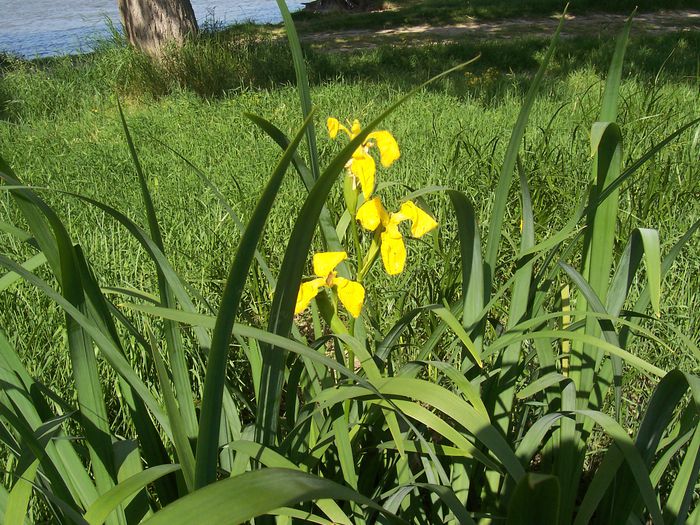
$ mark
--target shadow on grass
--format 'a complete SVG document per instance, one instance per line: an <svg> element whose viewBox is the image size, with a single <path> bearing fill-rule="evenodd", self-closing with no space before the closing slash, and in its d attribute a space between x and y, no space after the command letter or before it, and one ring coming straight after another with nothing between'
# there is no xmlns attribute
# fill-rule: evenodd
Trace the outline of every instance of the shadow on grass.
<svg viewBox="0 0 700 525"><path fill-rule="evenodd" d="M459 23L473 17L488 19L530 16L551 16L562 12L567 2L562 0L472 0L468 2L461 0L395 0L390 3L392 9L370 12L358 12L314 13L302 11L292 14L301 31L318 31L364 29L377 29L419 24L440 25ZM664 9L697 8L697 0L584 0L569 0L569 13L576 14L599 12L630 14L636 7L641 12L656 11ZM376 2L378 8L385 2Z"/></svg>
<svg viewBox="0 0 700 525"><path fill-rule="evenodd" d="M0 70L0 118L7 120L53 115L68 111L82 111L117 92L122 96L134 98L158 98L179 91L190 91L204 98L220 98L247 89L269 89L293 83L295 78L289 51L284 40L252 33L233 38L229 32L207 35L166 56L160 63L123 46L106 47L91 55L57 58L31 62L13 60L5 62ZM310 79L314 85L339 80L383 83L401 89L411 88L452 66L481 54L480 60L466 71L457 73L429 87L458 96L466 95L488 99L500 96L505 90L524 89L548 47L549 38L537 38L480 40L468 42L414 46L384 46L373 49L338 52L321 51L307 46L306 51ZM700 32L677 32L668 34L633 38L627 54L626 71L643 81L660 76L663 80L697 85L700 81ZM614 47L613 40L600 37L570 37L561 40L549 70L549 78L561 78L578 69L589 66L604 76Z"/></svg>

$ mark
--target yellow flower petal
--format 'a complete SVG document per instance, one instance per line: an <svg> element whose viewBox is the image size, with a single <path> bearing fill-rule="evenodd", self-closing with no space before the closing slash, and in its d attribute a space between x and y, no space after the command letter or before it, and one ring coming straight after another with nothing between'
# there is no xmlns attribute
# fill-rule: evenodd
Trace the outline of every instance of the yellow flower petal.
<svg viewBox="0 0 700 525"><path fill-rule="evenodd" d="M368 140L374 139L380 152L380 159L383 166L388 167L401 156L398 144L394 137L387 131L376 131L378 132L373 132L368 135Z"/></svg>
<svg viewBox="0 0 700 525"><path fill-rule="evenodd" d="M340 277L336 277L333 281L336 287L339 299L348 312L355 318L359 317L363 304L365 296L365 291L362 285L356 282Z"/></svg>
<svg viewBox="0 0 700 525"><path fill-rule="evenodd" d="M321 252L314 254L312 262L315 275L325 280L331 273L338 264L347 258L347 253L343 251L341 252Z"/></svg>
<svg viewBox="0 0 700 525"><path fill-rule="evenodd" d="M320 277L301 284L299 290L296 301L295 312L295 316L305 310L311 301L318 293L319 289L325 285L325 278Z"/></svg>
<svg viewBox="0 0 700 525"><path fill-rule="evenodd" d="M339 131L341 130L350 135L350 133L347 128L343 125L335 118L329 117L327 120L327 126L330 138L335 139Z"/></svg>
<svg viewBox="0 0 700 525"><path fill-rule="evenodd" d="M411 230L411 235L414 237L419 238L437 227L438 223L428 214L411 201L405 201L402 205L398 213L412 221Z"/></svg>
<svg viewBox="0 0 700 525"><path fill-rule="evenodd" d="M360 148L358 148L353 155L352 162L350 166L351 173L356 177L360 184L365 199L368 200L374 189L374 185L376 169L376 165L374 159Z"/></svg>
<svg viewBox="0 0 700 525"><path fill-rule="evenodd" d="M353 122L350 132L351 139L355 137L361 132L361 128L360 123L356 118Z"/></svg>
<svg viewBox="0 0 700 525"><path fill-rule="evenodd" d="M340 124L338 120L336 118L330 117L327 120L327 126L330 138L335 139L340 128Z"/></svg>
<svg viewBox="0 0 700 525"><path fill-rule="evenodd" d="M357 211L356 218L365 229L372 231L376 230L381 224L385 224L388 222L389 216L381 202L380 197L375 197L370 200L365 202Z"/></svg>
<svg viewBox="0 0 700 525"><path fill-rule="evenodd" d="M396 275L402 272L404 268L406 257L406 250L401 233L399 232L397 224L389 223L386 230L381 235L381 254L385 269L389 275Z"/></svg>

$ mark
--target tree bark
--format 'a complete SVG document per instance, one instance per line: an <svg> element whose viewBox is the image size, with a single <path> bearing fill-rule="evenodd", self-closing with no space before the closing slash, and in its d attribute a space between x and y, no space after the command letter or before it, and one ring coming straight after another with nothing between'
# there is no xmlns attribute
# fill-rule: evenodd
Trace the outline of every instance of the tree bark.
<svg viewBox="0 0 700 525"><path fill-rule="evenodd" d="M182 45L188 36L196 34L198 30L197 21L190 0L117 0L125 34L131 44L152 56L159 57L167 44Z"/></svg>

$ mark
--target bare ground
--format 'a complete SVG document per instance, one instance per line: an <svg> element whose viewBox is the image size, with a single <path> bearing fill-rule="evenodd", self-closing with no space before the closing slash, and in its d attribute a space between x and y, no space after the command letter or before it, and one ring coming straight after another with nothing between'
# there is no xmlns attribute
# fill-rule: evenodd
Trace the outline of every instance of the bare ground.
<svg viewBox="0 0 700 525"><path fill-rule="evenodd" d="M414 45L432 42L447 42L467 38L485 38L544 37L551 36L558 25L559 17L513 18L482 21L474 19L458 24L440 26L426 25L408 26L379 30L365 29L308 33L301 35L301 39L314 46L324 48L326 44L332 44L332 51L354 50L360 48L370 48L386 44ZM700 10L669 10L636 15L632 32L636 34L654 34L683 31L700 31ZM587 35L592 36L609 33L614 34L626 20L626 15L599 13L593 13L579 16L567 15L566 20L561 33L562 37Z"/></svg>

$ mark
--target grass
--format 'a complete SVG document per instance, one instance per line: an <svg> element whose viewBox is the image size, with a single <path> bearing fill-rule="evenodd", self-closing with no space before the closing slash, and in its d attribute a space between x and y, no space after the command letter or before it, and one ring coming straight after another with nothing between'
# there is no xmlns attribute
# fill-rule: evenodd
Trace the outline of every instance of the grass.
<svg viewBox="0 0 700 525"><path fill-rule="evenodd" d="M158 142L156 138L183 154L212 178L244 219L257 198L264 176L271 170L276 146L249 125L243 114L254 111L279 124L291 121L298 110L288 102L292 95L291 87L271 90L247 90L223 99L206 101L184 91L152 102L134 102L126 109L146 169L153 185L153 193L177 267L212 300L219 293L226 266L238 241L235 228L189 168ZM507 85L508 77L481 81L469 72L451 79L442 89L419 94L385 124L405 145L392 179L415 188L432 185L447 185L470 193L482 215L488 215L487 203L497 174L497 159L502 157L507 136L504 132L485 135L474 132L484 127L502 131L515 118L520 102L520 85ZM63 107L64 113L20 118L18 123L4 125L0 132L0 149L32 184L83 193L106 201L134 217L140 215L139 190L132 182L132 171L125 148L112 97L92 101L95 107ZM542 189L534 197L539 236L563 225L584 190L587 124L599 103L601 78L591 66L553 79L535 105L523 155L529 166L531 185ZM624 195L623 233L640 223L661 225L669 242L683 232L700 212L696 200L700 187L693 173L693 148L690 135L667 150L649 169L649 182L639 184ZM699 109L695 88L685 82L652 84L632 78L623 84L623 126L638 139L626 147L626 159L633 159L668 132L670 121L678 125L690 119ZM62 201L81 244L99 248L92 261L109 281L141 288L148 282L143 272L131 273L140 256L132 243L115 229L108 237L92 227L99 216L74 202ZM389 82L341 81L319 85L312 93L321 115L356 116L364 121L401 90ZM292 218L283 207L274 214L262 250L274 268L281 262L283 242L291 227ZM453 299L455 275L449 273L450 252L437 253L420 265L431 273L435 267L445 283L434 288L424 300ZM696 299L688 289L669 282L669 306L695 304ZM283 199L292 209L304 194L298 182L289 179L282 188ZM698 342L700 328L684 306L682 330ZM393 297L412 283L412 278L383 282L384 292ZM670 279L695 279L692 261ZM323 159L338 149L334 143L321 139ZM3 310L8 318L21 317L21 302ZM696 370L697 364L689 355L680 360L688 370ZM484 91L501 93L498 101L483 95ZM660 356L667 365L677 358ZM122 246L117 254L110 253L114 246ZM510 217L511 227L519 219L514 215ZM255 306L250 315L261 315ZM409 293L422 295L418 287Z"/></svg>
<svg viewBox="0 0 700 525"><path fill-rule="evenodd" d="M440 231L408 241L408 271L387 277L378 262L367 279L364 316L355 323L321 296L313 313L296 318L302 335L274 340L263 328L271 315L286 316L277 298L296 278L279 270L307 260L303 239L317 228L311 209L317 205L297 177L286 177L268 196L277 197L275 207L255 207L269 176L281 161L279 147L247 119L246 112L264 116L291 138L300 131L292 68L278 41L233 43L213 37L157 68L119 47L104 50L87 59L5 64L0 154L58 215L70 234L52 222L52 235L45 235L47 208L22 206L21 194L3 191L0 208L3 223L30 229L48 258L54 247L62 264L50 261L35 272L89 315L76 326L76 315L22 280L0 294L0 325L10 341L0 340L0 379L15 386L4 390L0 402L7 414L34 421L31 410L44 411L18 365L8 365L12 347L30 373L80 413L60 429L86 448L72 446L72 440L54 439L45 444L52 465L55 446L67 463L93 465L70 472L89 487L86 496L68 486L62 501L81 514L97 512L89 495L94 480L100 494L129 476L149 480L179 469L184 472L171 487L161 484L109 518L122 523L140 522L139 511L155 513L152 523L189 521L204 511L242 520L316 497L338 500L338 507L308 505L299 508L350 522L384 523L360 495L418 524L447 520L469 524L473 514L518 515L531 508L537 492L527 492L544 482L549 503L561 493L561 518L532 517L538 523L566 523L575 503L613 468L618 481L595 506L600 524L625 522L627 508L609 503L642 497L630 480L654 464L663 466L654 439L663 437L662 448L694 439L683 460L659 469L664 523L680 521L696 505L697 407L690 404L674 428L673 402L651 404L645 424L637 425L654 387L680 400L687 390L679 371L660 381L628 364L624 377L624 403L617 408L613 394L589 403L585 360L593 354L581 330L572 332L571 374L558 387L534 393L531 404L522 390L547 369L546 359L559 359L560 336L549 335L544 345L506 343L519 334L518 319L536 315L535 272L551 269L554 285L544 297L543 310L558 315L560 284L573 285L574 308L596 302L573 269L567 273L538 259L533 267L520 252L562 230L581 202L596 196L587 183L591 177L590 123L612 119L619 124L624 138L620 166L628 166L671 132L699 115L696 34L656 36L656 40L633 41L619 92L603 74L613 45L599 38L562 42L551 62L551 70L533 101L523 137L507 147L527 86L544 57L544 42L528 41L435 46L399 52L386 47L350 55L322 55L310 50L311 95L316 107L320 166L336 166L323 176L333 182L354 149L320 131L327 115L365 123L432 73L473 55L478 46L485 52L475 68L459 71L418 92L381 122L400 142L402 156L390 169L380 168L378 191L389 210L417 189L433 189L414 199L440 221ZM589 209L585 238L570 253L556 253L586 276L600 298L606 298L610 272L601 269L607 257L617 261L636 228L658 228L662 256L700 217L697 124L655 155L622 188L612 216L594 219L603 207ZM668 346L652 338L634 338L627 360L652 369L700 372L697 241L691 239L664 280L658 321L648 317L643 325ZM419 315L391 348L387 365L367 356L413 306L461 305L480 277L465 273L463 243L471 239L494 270L491 290L505 289L484 318L469 326L463 345L474 345L486 364L486 372L472 365L458 338L445 333L447 309L440 316ZM177 275L161 262L156 268L136 238L110 216L60 192L68 190L115 207L149 230L154 241L162 231L163 250ZM603 429L594 433L591 420L578 419L578 427L563 422L522 462L512 454L535 425L562 411L573 421L577 391ZM198 432L186 422L187 409L204 419L205 377L219 372L226 407L223 434ZM292 357L282 365L287 388L278 441L263 427L259 433L266 395L281 403L270 375L270 345ZM208 332L239 307L227 372L208 369ZM273 290L259 265L254 265L240 302L219 304L226 290L245 282L246 270L228 273L231 260L245 261L256 246L280 283ZM33 476L12 441L35 443L12 420L3 438L9 458L5 488L19 487L15 475ZM629 309L651 289L655 260L652 233L641 270L629 280ZM255 218L245 242L224 206L170 147L204 171L245 224ZM177 298L181 311L155 309L143 301L108 288L95 292L92 274L100 285L141 290L166 302L169 289ZM516 191L494 191L518 150L521 169L514 169L531 189L532 218L527 210L530 197ZM145 192L135 175L113 90L117 87L148 186ZM453 455L438 460L424 451L443 427L420 410L441 414ZM130 373L101 358L108 355L104 336L121 348L149 395L137 389ZM139 460L127 467L103 439L109 437L126 447L138 435L145 470ZM1 253L22 262L37 252L15 235L2 233ZM137 422L141 415L159 421L156 441L165 445L160 456L145 448L148 434ZM326 202L335 223L347 205L339 183L331 188ZM606 149L618 146L611 126L593 152L603 167ZM56 510L56 503L34 495L33 519L49 519L42 506ZM453 208L468 218L471 205L482 242L470 238L468 219L456 220ZM432 365L409 364L435 339ZM182 341L158 337L168 330L168 319L180 321ZM435 499L410 490L397 500L396 487L434 487ZM485 467L472 453L491 449L499 468ZM613 372L595 369L595 384L607 389ZM144 200L152 198L159 224L145 219ZM608 304L615 321L615 338L628 316ZM497 215L498 203L504 208L502 228L490 229L489 218ZM103 292L116 309L105 315L96 299ZM352 259L358 253L349 233L341 239ZM209 352L230 350L226 340L214 338ZM498 233L503 245L491 261L488 249ZM185 385L177 375L178 359L186 359ZM654 507L648 498L636 512L644 518ZM92 419L104 401L109 421ZM611 242L611 249L584 255L590 247ZM188 311L189 300L209 316L193 316ZM310 252L320 251L324 241L317 231ZM506 448L492 447L494 435L506 437ZM42 472L62 489L43 458ZM536 332L560 327L558 322L535 325ZM80 268L82 247L93 274ZM474 415L482 405L489 411L485 423ZM136 391L148 410L128 400ZM218 458L202 454L226 444ZM172 383L160 359L173 369ZM386 474L374 472L381 458ZM599 334L596 322L584 334ZM220 476L228 478L195 492ZM619 99L619 115L608 101ZM619 428L605 414L616 414Z"/></svg>

